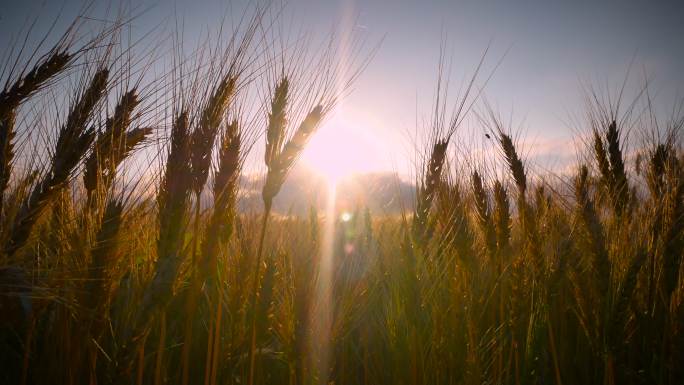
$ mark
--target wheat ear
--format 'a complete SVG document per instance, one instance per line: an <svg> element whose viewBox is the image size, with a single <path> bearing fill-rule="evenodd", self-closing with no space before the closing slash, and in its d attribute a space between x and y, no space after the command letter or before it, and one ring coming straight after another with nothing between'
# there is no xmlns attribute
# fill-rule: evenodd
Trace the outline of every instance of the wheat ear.
<svg viewBox="0 0 684 385"><path fill-rule="evenodd" d="M496 252L496 242L494 226L491 216L488 194L483 183L482 178L476 170L472 175L471 180L472 185L474 202L475 206L476 220L480 230L485 249L485 253L490 260Z"/></svg>
<svg viewBox="0 0 684 385"><path fill-rule="evenodd" d="M15 133L16 110L21 104L58 74L66 69L73 56L65 52L55 52L43 61L37 64L25 75L20 77L8 88L0 92L0 210L2 205L5 190L9 181L14 155L13 141Z"/></svg>
<svg viewBox="0 0 684 385"><path fill-rule="evenodd" d="M264 204L264 211L254 272L254 281L252 293L252 305L251 340L249 356L250 365L248 381L250 385L254 384L255 356L257 333L257 327L258 293L260 285L260 273L265 235L267 225L274 198L280 190L290 169L303 150L311 135L319 125L323 117L323 106L318 105L309 112L287 143L283 146L282 150L276 151L274 157L266 156L268 170L266 180L262 192L262 197ZM267 137L267 151L269 146ZM270 116L274 116L273 111ZM279 128L284 130L284 126Z"/></svg>
<svg viewBox="0 0 684 385"><path fill-rule="evenodd" d="M444 165L448 143L445 138L444 140L437 140L433 145L430 158L423 176L417 191L416 211L413 220L413 235L417 242L422 243L424 239L428 235L428 219L442 174L442 170Z"/></svg>
<svg viewBox="0 0 684 385"><path fill-rule="evenodd" d="M218 131L220 123L234 93L236 84L236 77L229 76L224 78L219 84L205 106L202 112L199 124L192 134L191 143L191 163L193 183L192 187L195 194L201 193L207 180L211 161L211 153Z"/></svg>
<svg viewBox="0 0 684 385"><path fill-rule="evenodd" d="M86 158L83 177L84 185L88 194L88 198L92 201L95 191L107 191L115 174L117 167L128 154L130 150L143 140L152 131L148 129L137 129L127 134L126 132L131 122L133 112L140 102L134 88L121 96L112 116L107 119L104 131L98 134L90 155Z"/></svg>
<svg viewBox="0 0 684 385"><path fill-rule="evenodd" d="M6 255L12 255L25 244L29 237L34 224L51 201L68 181L77 166L89 148L95 136L93 129L86 129L86 124L96 105L104 95L106 89L109 72L105 69L97 72L92 78L88 87L71 110L64 125L60 129L50 168L22 204L12 228L10 237L5 247Z"/></svg>

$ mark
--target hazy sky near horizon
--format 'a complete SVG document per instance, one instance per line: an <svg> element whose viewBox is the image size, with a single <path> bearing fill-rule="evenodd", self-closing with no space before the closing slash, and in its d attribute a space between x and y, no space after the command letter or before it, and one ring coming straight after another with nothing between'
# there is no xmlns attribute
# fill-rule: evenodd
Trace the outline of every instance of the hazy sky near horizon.
<svg viewBox="0 0 684 385"><path fill-rule="evenodd" d="M486 98L523 139L526 152L535 156L541 162L561 161L575 150L571 143L575 126L571 118L583 112L581 84L586 83L603 90L618 90L632 62L631 85L640 86L646 77L650 80L650 89L664 110L672 107L678 95L684 95L684 1L631 0L621 1L500 1L314 0L291 0L285 3L283 15L285 22L314 34L324 35L341 19L354 20L350 27L371 46L383 40L373 59L355 84L353 93L339 106L338 117L318 133L305 160L315 163L329 155L326 147L343 139L337 132L346 131L345 141L337 144L351 152L365 152L367 157L357 157L358 168L376 169L405 168L398 160L411 150L411 134L420 133L421 120L429 117L436 81L440 44L445 41L447 59L451 62L451 87L454 94L472 73L485 48L489 48L484 75L503 59L485 89ZM132 23L134 33L144 34L152 26L165 23L177 16L183 18L186 39L194 40L227 13L236 12L247 3L212 0L180 1L123 1L142 12ZM60 8L65 18L77 12L82 2L37 0L7 1L0 9L0 43L6 47L8 34L15 33L28 19L38 16L48 24ZM463 127L464 136L474 136L472 127ZM318 153L313 149L318 140Z"/></svg>

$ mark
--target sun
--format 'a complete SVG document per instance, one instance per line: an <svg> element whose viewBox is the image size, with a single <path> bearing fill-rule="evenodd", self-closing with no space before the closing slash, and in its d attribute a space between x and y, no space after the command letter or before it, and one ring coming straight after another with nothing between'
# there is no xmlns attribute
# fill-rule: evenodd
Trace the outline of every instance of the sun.
<svg viewBox="0 0 684 385"><path fill-rule="evenodd" d="M317 174L325 178L330 185L334 185L339 181L354 174L367 173L383 169L386 165L385 155L386 151L380 139L373 136L373 130L366 124L336 116L315 133L302 154L302 160L307 167Z"/></svg>

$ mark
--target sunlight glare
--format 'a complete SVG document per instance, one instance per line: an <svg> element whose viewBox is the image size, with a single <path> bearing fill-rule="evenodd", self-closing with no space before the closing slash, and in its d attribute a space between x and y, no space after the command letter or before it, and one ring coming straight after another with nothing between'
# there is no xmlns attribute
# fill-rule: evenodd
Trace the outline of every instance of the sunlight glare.
<svg viewBox="0 0 684 385"><path fill-rule="evenodd" d="M312 138L302 155L302 160L312 171L326 179L332 188L337 182L354 174L373 172L387 167L384 157L387 153L382 141L374 137L371 129L364 125L346 118L342 118L340 113L322 127Z"/></svg>

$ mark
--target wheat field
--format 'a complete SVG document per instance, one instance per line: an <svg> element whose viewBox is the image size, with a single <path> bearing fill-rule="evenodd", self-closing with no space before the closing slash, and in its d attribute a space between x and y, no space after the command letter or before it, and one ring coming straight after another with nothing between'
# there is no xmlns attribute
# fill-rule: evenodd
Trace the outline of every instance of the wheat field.
<svg viewBox="0 0 684 385"><path fill-rule="evenodd" d="M263 41L264 14L258 12L226 41L204 43L189 61L180 50L168 53L170 69L159 75L145 56L132 57L120 38L126 22L108 25L91 37L75 22L55 44L5 67L0 101L0 384L681 384L684 380L684 285L681 278L684 247L684 153L680 143L684 114L674 114L669 122L640 119L640 134L633 128L636 109L589 96L582 143L571 171L540 175L532 171L519 148L520 141L487 105L479 110L482 129L498 151L478 158L459 157L460 124L479 102L477 87L468 87L459 107L437 105L428 143L416 156L420 160L413 195L397 216L360 207L343 216L312 209L306 215L275 213L272 205L309 140L347 93L371 55L362 56L344 72L332 49L313 49L310 61L296 59L310 53L303 46L289 51ZM245 160L254 152L262 163L256 191L262 204L259 210L240 210ZM246 97L256 87L260 97Z"/></svg>

